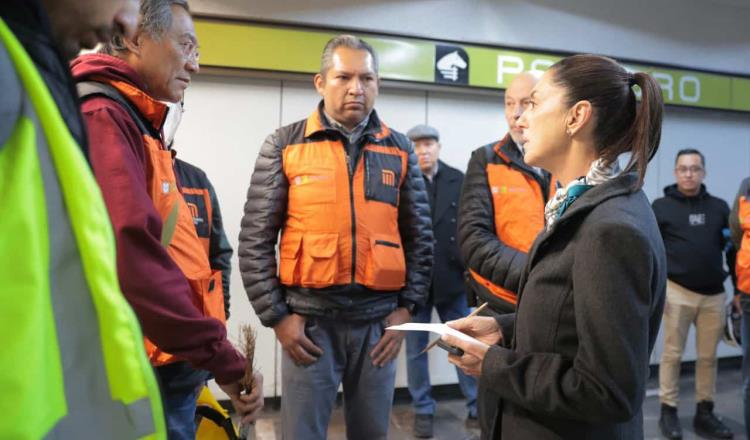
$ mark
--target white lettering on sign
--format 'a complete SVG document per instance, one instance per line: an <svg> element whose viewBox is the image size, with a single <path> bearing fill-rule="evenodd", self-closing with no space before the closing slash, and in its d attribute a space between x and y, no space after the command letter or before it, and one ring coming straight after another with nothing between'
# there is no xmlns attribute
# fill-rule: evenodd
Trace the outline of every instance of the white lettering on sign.
<svg viewBox="0 0 750 440"><path fill-rule="evenodd" d="M679 82L679 95L681 100L692 103L696 103L699 102L701 93L701 87L700 80L693 76L683 76ZM687 84L692 84L692 87L687 87ZM692 89L692 94L688 89Z"/></svg>
<svg viewBox="0 0 750 440"><path fill-rule="evenodd" d="M653 72L652 75L660 85L665 95L665 98L670 101L674 100L674 81L672 76L668 74L657 72Z"/></svg>
<svg viewBox="0 0 750 440"><path fill-rule="evenodd" d="M499 55L498 59L497 80L498 84L504 84L505 80L504 78L505 74L509 74L514 75L520 74L524 69L524 62L520 57L507 55Z"/></svg>
<svg viewBox="0 0 750 440"><path fill-rule="evenodd" d="M536 59L531 62L530 72L536 75L541 75L552 66L554 62L550 60Z"/></svg>

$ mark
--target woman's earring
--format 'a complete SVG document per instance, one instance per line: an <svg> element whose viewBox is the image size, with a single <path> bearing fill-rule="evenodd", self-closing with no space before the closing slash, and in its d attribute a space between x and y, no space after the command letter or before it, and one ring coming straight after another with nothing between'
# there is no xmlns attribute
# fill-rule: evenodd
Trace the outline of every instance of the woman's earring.
<svg viewBox="0 0 750 440"><path fill-rule="evenodd" d="M570 138L572 135L571 131L570 129L566 129L566 133Z"/></svg>

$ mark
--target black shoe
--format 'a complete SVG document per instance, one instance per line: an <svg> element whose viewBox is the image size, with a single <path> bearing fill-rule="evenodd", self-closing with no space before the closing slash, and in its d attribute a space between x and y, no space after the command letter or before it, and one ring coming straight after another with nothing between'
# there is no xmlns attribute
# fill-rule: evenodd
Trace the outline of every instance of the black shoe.
<svg viewBox="0 0 750 440"><path fill-rule="evenodd" d="M695 432L701 436L713 439L733 439L733 432L717 418L713 412L714 403L710 401L702 401L697 404L695 416L693 420L693 425Z"/></svg>
<svg viewBox="0 0 750 440"><path fill-rule="evenodd" d="M480 427L478 418L476 415L472 416L473 415L469 414L466 419L465 424L466 429L473 430L480 430Z"/></svg>
<svg viewBox="0 0 750 440"><path fill-rule="evenodd" d="M418 438L433 438L433 415L429 414L416 414L414 421L414 436Z"/></svg>
<svg viewBox="0 0 750 440"><path fill-rule="evenodd" d="M677 413L677 408L666 404L661 404L661 415L659 421L659 425L662 435L668 439L673 440L678 440L682 439L682 431Z"/></svg>

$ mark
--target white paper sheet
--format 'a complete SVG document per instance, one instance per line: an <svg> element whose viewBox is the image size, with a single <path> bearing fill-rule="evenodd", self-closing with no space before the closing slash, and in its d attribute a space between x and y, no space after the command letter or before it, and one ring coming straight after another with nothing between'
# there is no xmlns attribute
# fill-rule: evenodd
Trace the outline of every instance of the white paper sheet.
<svg viewBox="0 0 750 440"><path fill-rule="evenodd" d="M426 331L442 335L448 334L469 342L478 342L477 340L469 336L442 323L406 323L401 325L391 326L386 329L388 330L411 331Z"/></svg>

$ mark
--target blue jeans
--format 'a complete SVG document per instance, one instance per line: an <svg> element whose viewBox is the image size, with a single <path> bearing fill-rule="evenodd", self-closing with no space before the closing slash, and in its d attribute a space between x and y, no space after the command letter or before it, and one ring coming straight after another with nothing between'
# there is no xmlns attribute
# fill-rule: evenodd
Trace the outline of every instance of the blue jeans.
<svg viewBox="0 0 750 440"><path fill-rule="evenodd" d="M330 419L336 400L339 385L343 385L344 414L347 438L351 440L387 440L394 390L396 370L395 359L382 368L373 366L370 353L382 336L385 327L381 321L367 322L351 322L327 318L306 316L305 333L324 353L313 365L297 366L285 351L282 356L282 381L281 420L282 440L325 440Z"/></svg>
<svg viewBox="0 0 750 440"><path fill-rule="evenodd" d="M742 366L743 391L744 401L744 414L746 435L750 440L750 296L743 294L741 298L742 308L741 340L743 357Z"/></svg>
<svg viewBox="0 0 750 440"><path fill-rule="evenodd" d="M207 372L193 369L185 362L178 362L155 368L154 369L159 380L169 440L195 440L197 429L195 423L196 402L200 392L209 376Z"/></svg>
<svg viewBox="0 0 750 440"><path fill-rule="evenodd" d="M431 386L429 374L427 353L420 354L429 342L429 332L407 332L406 339L407 361L407 374L408 386L413 402L416 414L434 414L436 409L436 403L431 394ZM444 322L465 317L469 312L465 295L460 295L451 301L433 305L429 304L416 310L412 322L427 323L431 321L433 307L437 310L440 320ZM456 368L460 388L467 401L468 416L477 417L477 382L473 377L465 375L460 369Z"/></svg>

